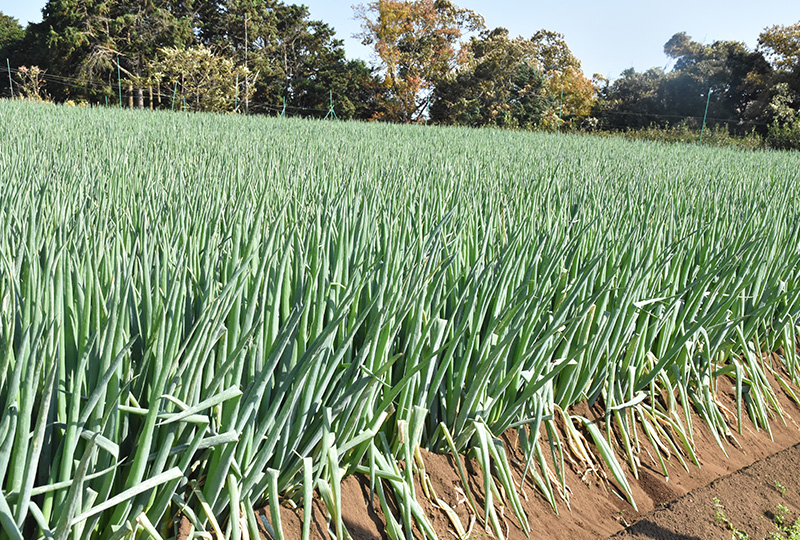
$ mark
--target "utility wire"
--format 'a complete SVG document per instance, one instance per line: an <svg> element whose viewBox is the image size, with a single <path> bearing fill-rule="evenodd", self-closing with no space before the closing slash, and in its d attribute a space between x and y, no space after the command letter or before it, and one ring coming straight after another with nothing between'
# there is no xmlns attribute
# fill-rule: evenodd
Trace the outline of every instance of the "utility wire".
<svg viewBox="0 0 800 540"><path fill-rule="evenodd" d="M78 78L52 74L43 71L37 76L46 81L74 88L89 89L107 89L112 91L129 85L119 85L115 83L109 83L100 79ZM647 113L624 111L602 111L600 118L616 115L658 119L676 119L680 120L693 119L701 120L703 116ZM768 122L764 122L708 117L707 121L750 126L770 126ZM272 105L265 103L251 103L251 109L272 111L279 113L283 110L283 106ZM285 107L287 111L305 111L321 113L327 113L328 109L287 105ZM157 90L152 90L152 96L164 98L168 101L172 99L172 93L164 93ZM14 68L8 69L0 64L0 73L20 74L24 72ZM625 128L631 126L607 125L613 128ZM148 86L148 97L153 86Z"/></svg>
<svg viewBox="0 0 800 540"><path fill-rule="evenodd" d="M130 85L119 85L115 83L110 83L97 79L81 79L59 75L55 75L44 72L37 76L47 82L51 82L69 87L80 88L108 89L113 91L114 89L121 88ZM156 90L151 94L155 97L171 97L171 94L160 93ZM18 69L11 68L11 73L16 74L24 73ZM7 69L0 67L0 72L7 72Z"/></svg>
<svg viewBox="0 0 800 540"><path fill-rule="evenodd" d="M619 111L603 111L602 115L614 116L615 115L633 116L644 117L661 118L686 119L702 119L702 116L688 115L672 115L666 114L646 113ZM736 119L726 119L722 118L708 117L707 120L711 121L731 123L767 126L771 124L764 122L748 121Z"/></svg>
<svg viewBox="0 0 800 540"><path fill-rule="evenodd" d="M47 82L51 82L65 86L84 89L107 89L112 91L129 85L119 85L115 83L108 83L99 79L79 78L51 74L44 72L37 76ZM328 111L327 109L286 105L286 110L301 111L306 111L324 113ZM252 109L262 109L279 112L283 109L283 106L278 107L263 103L250 104ZM152 90L152 96L165 98L168 100L172 100L172 93L164 93L157 90ZM24 73L18 69L11 68L10 73L15 74L19 74ZM4 73L9 71L6 68L0 67L0 72ZM148 86L148 97L152 86Z"/></svg>

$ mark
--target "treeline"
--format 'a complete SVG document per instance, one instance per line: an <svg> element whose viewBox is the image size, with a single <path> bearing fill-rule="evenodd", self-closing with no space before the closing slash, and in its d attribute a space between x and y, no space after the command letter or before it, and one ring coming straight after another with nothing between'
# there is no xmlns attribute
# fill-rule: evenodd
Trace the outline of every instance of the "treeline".
<svg viewBox="0 0 800 540"><path fill-rule="evenodd" d="M644 130L651 133L653 128L686 128L696 131L700 130L705 117L707 126L723 129L735 136L757 135L763 137L766 144L778 148L800 148L800 22L787 26L777 25L766 29L759 35L757 48L751 51L744 43L733 41L716 41L709 45L696 42L684 33L675 34L664 46L664 51L675 63L670 71L654 68L645 72L625 71L620 78L599 88L592 116L598 119L598 127L607 130Z"/></svg>
<svg viewBox="0 0 800 540"><path fill-rule="evenodd" d="M505 28L488 29L480 15L446 0L379 0L354 7L362 26L361 40L375 51L375 65L346 58L342 42L327 23L311 19L308 8L275 0L47 0L41 21L23 29L16 20L0 14L0 60L7 58L18 94L30 98L142 107L347 118L529 129L622 132L627 135L665 133L665 139L699 133L704 123L715 136L746 138L779 148L800 148L800 24L770 26L761 33L755 50L735 40L701 44L684 33L675 34L663 48L674 64L671 70L626 71L614 82L599 76L587 77L561 34L541 29L528 37L512 37Z"/></svg>
<svg viewBox="0 0 800 540"><path fill-rule="evenodd" d="M43 20L22 29L16 21L4 15L0 24L0 59L9 58L20 92L53 100L129 106L277 114L285 101L293 114L326 115L332 96L338 117L367 119L374 115L377 77L363 61L346 59L342 42L327 23L311 19L307 7L270 0L48 0L43 10ZM35 78L30 66L39 67Z"/></svg>

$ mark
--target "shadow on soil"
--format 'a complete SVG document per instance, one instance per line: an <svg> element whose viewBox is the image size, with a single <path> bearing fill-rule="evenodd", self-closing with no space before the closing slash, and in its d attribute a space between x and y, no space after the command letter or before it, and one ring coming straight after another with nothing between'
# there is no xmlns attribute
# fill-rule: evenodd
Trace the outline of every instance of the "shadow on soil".
<svg viewBox="0 0 800 540"><path fill-rule="evenodd" d="M661 526L651 521L645 519L636 523L626 530L633 535L639 535L639 537L649 538L655 540L704 540L699 537L681 534L667 528Z"/></svg>

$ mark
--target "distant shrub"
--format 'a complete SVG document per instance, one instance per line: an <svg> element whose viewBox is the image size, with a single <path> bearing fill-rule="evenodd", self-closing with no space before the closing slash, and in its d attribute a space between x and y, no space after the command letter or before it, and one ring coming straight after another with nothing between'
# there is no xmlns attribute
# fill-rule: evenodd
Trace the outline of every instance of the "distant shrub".
<svg viewBox="0 0 800 540"><path fill-rule="evenodd" d="M645 140L669 143L701 144L701 136L699 131L682 123L673 126L661 127L653 125L640 129L629 129L622 131L591 131L595 135L621 137L632 140ZM717 147L730 147L751 150L763 149L765 145L764 139L756 132L752 131L744 135L733 135L726 126L718 125L704 130L702 137L702 144Z"/></svg>
<svg viewBox="0 0 800 540"><path fill-rule="evenodd" d="M782 122L775 120L769 128L765 143L771 148L782 150L800 150L800 111L795 116L786 121Z"/></svg>
<svg viewBox="0 0 800 540"><path fill-rule="evenodd" d="M769 108L774 119L768 131L766 142L771 148L785 150L800 149L800 110L793 109L793 104L800 96L794 94L787 83L783 82L776 85L775 94L769 104Z"/></svg>

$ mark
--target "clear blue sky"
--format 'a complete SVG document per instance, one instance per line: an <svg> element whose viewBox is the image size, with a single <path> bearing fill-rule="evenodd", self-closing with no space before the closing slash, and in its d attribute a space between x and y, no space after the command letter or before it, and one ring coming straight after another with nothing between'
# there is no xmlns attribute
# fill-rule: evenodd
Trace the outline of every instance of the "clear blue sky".
<svg viewBox="0 0 800 540"><path fill-rule="evenodd" d="M581 61L585 74L601 73L611 79L617 78L622 70L633 67L640 71L656 66L669 67L667 58L663 53L663 45L674 33L684 31L696 40L707 43L717 40L740 40L751 48L755 48L758 35L765 27L777 24L791 24L800 20L800 0L712 0L674 0L670 2L641 0L574 0L567 2L532 0L455 0L459 6L471 9L483 15L489 28L500 26L508 28L512 35L530 36L541 28L563 33L572 51ZM370 61L370 51L351 35L359 31L359 24L353 19L352 0L299 0L309 6L312 17L329 23L344 41L348 57L358 57ZM17 18L24 24L41 20L41 9L46 0L0 0L0 11Z"/></svg>

